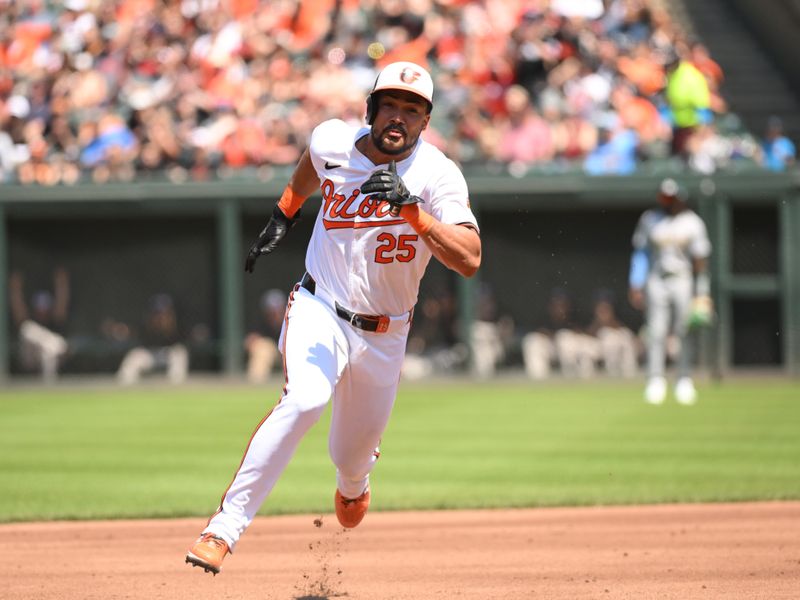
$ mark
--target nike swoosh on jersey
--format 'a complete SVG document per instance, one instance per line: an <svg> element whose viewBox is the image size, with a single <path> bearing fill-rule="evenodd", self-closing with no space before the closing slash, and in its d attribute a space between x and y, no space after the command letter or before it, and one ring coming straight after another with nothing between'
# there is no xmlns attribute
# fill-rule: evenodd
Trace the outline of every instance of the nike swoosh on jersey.
<svg viewBox="0 0 800 600"><path fill-rule="evenodd" d="M326 161L324 167L328 170L338 168L342 165L334 163L333 163Z"/></svg>

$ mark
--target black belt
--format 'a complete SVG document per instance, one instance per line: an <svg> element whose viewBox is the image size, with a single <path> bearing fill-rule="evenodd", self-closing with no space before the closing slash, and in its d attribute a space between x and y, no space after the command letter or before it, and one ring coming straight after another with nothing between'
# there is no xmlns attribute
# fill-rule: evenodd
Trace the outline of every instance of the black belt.
<svg viewBox="0 0 800 600"><path fill-rule="evenodd" d="M338 316L348 322L353 326L364 331L382 333L388 330L390 320L388 316L374 315L368 315L355 313L343 307L337 302L335 302L335 308ZM312 294L315 294L316 288L316 282L310 274L306 271L301 280L300 285Z"/></svg>

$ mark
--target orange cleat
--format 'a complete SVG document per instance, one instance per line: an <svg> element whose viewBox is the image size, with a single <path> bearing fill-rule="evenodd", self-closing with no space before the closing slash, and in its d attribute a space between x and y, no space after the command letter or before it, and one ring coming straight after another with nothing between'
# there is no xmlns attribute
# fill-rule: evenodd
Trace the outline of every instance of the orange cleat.
<svg viewBox="0 0 800 600"><path fill-rule="evenodd" d="M370 501L370 491L368 487L361 495L356 498L350 499L343 497L337 488L335 495L335 510L337 518L342 526L346 528L354 528L362 521L369 507Z"/></svg>
<svg viewBox="0 0 800 600"><path fill-rule="evenodd" d="M205 572L211 572L215 575L220 572L222 561L229 552L229 546L223 539L211 533L206 533L201 535L188 552L186 556L185 562L203 568Z"/></svg>

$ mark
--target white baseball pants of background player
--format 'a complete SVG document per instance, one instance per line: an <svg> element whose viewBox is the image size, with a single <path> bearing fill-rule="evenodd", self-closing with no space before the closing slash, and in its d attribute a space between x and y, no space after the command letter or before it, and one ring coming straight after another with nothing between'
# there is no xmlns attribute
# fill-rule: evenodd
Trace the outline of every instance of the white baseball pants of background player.
<svg viewBox="0 0 800 600"><path fill-rule="evenodd" d="M299 285L291 292L280 340L285 366L286 382L280 401L258 426L246 450L241 464L218 509L203 533L211 532L223 539L232 550L285 469L304 435L319 419L331 398L333 402L329 439L329 452L336 469L336 483L343 496L355 499L365 491L370 473L377 459L379 443L391 413L399 381L410 323L408 314L392 318L386 333L368 332L356 328L336 314L334 302L318 284L314 294Z"/></svg>
<svg viewBox="0 0 800 600"><path fill-rule="evenodd" d="M616 377L635 377L638 365L637 357L636 340L632 331L625 327L602 327L595 333L600 346L600 352L606 372L610 375Z"/></svg>
<svg viewBox="0 0 800 600"><path fill-rule="evenodd" d="M67 343L64 337L53 332L32 320L25 320L20 327L20 336L22 344L22 354L31 356L31 361L40 366L42 375L45 380L51 381L57 376L59 359L68 349Z"/></svg>
<svg viewBox="0 0 800 600"><path fill-rule="evenodd" d="M647 280L646 286L647 308L647 367L648 377L663 377L665 373L667 337L671 331L678 337L680 344L676 367L678 377L690 377L692 350L688 332L688 321L692 297L693 280L690 274L663 277L652 273Z"/></svg>
<svg viewBox="0 0 800 600"><path fill-rule="evenodd" d="M124 357L117 372L118 381L124 385L131 385L140 381L142 375L155 369L166 369L168 379L173 383L182 383L187 379L189 364L189 351L183 344L174 344L166 347L156 348L135 347L128 351Z"/></svg>

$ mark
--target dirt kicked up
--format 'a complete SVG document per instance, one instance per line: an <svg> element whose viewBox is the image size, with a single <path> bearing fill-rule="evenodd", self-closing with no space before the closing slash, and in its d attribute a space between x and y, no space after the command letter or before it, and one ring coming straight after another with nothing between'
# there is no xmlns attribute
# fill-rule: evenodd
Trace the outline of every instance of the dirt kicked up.
<svg viewBox="0 0 800 600"><path fill-rule="evenodd" d="M350 600L509 599L748 599L795 599L800 597L800 501L706 505L676 505L441 512L371 512L356 530L342 530L332 514L257 518L216 577L184 563L184 553L205 524L204 519L30 523L0 525L0 558L3 568L1 595L4 600L187 599L319 600L341 598Z"/></svg>

